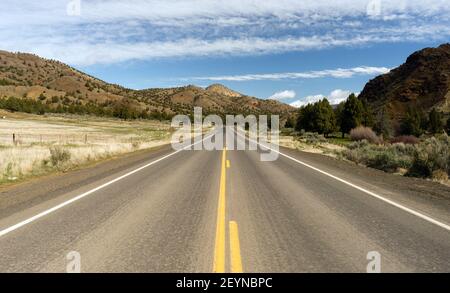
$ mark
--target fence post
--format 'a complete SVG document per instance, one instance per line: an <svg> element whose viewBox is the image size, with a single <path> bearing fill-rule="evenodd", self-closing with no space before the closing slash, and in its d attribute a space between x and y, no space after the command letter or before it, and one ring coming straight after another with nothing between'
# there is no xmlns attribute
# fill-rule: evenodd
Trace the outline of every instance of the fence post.
<svg viewBox="0 0 450 293"><path fill-rule="evenodd" d="M87 144L87 134L85 134L85 144Z"/></svg>
<svg viewBox="0 0 450 293"><path fill-rule="evenodd" d="M12 137L13 139L13 144L16 145L16 136L14 132Z"/></svg>

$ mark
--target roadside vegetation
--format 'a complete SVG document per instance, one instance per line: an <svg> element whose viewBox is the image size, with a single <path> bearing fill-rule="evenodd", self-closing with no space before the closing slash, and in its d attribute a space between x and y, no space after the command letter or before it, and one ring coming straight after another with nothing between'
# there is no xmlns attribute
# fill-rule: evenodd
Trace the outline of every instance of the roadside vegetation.
<svg viewBox="0 0 450 293"><path fill-rule="evenodd" d="M446 134L450 132L450 118L445 119L443 114L434 109L425 114L421 109L411 107L398 125L394 124L386 111L382 110L375 114L366 101L360 99L353 94L346 101L333 108L326 99L304 106L298 110L297 115L288 120L282 134L281 144L290 147L302 150L322 153L358 164L388 172L407 176L432 179L449 185L450 163L450 137Z"/></svg>
<svg viewBox="0 0 450 293"><path fill-rule="evenodd" d="M105 118L71 115L53 115L41 116L18 113L9 113L0 111L0 116L6 116L6 119L0 119L0 184L17 182L30 177L39 176L55 172L64 172L88 164L120 155L169 143L171 131L169 123L147 120L133 121L133 122L110 118Z"/></svg>

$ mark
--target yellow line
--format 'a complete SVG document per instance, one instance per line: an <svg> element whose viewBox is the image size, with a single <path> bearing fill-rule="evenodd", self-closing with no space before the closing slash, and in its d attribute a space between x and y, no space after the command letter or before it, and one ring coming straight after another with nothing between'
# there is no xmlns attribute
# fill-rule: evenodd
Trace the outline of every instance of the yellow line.
<svg viewBox="0 0 450 293"><path fill-rule="evenodd" d="M225 201L226 189L226 149L224 149L222 154L221 175L220 180L219 195L218 210L217 219L216 236L214 258L213 272L218 273L225 273L225 236L226 224L225 220L226 214L226 205Z"/></svg>
<svg viewBox="0 0 450 293"><path fill-rule="evenodd" d="M231 272L234 273L242 273L243 271L241 258L240 245L239 239L238 226L236 222L234 221L230 221L229 223L230 235L230 250Z"/></svg>
<svg viewBox="0 0 450 293"><path fill-rule="evenodd" d="M226 167L229 168L230 168L230 161L228 160L226 160Z"/></svg>

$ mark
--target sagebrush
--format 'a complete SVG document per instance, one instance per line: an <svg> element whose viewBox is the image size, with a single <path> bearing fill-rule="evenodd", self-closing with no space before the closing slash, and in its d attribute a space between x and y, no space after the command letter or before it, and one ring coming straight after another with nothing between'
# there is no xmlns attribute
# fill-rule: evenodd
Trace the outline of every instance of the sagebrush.
<svg viewBox="0 0 450 293"><path fill-rule="evenodd" d="M426 139L418 143L414 144L400 142L400 143L380 145L373 144L365 139L353 142L348 145L347 149L340 153L342 157L353 162L388 172L397 172L401 170L405 170L407 176L426 178L436 178L442 182L450 173L450 139L447 133L439 136Z"/></svg>

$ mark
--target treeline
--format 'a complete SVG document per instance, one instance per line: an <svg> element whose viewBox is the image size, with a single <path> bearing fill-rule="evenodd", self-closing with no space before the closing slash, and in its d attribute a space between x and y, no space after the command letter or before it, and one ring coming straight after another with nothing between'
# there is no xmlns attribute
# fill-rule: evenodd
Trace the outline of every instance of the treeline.
<svg viewBox="0 0 450 293"><path fill-rule="evenodd" d="M15 112L22 112L41 115L48 113L64 113L84 115L91 115L107 117L112 117L129 120L134 119L148 119L167 120L171 119L171 115L164 112L153 111L149 112L147 109L140 111L128 105L122 104L117 104L112 107L100 106L93 103L79 104L58 104L57 106L44 103L40 100L36 100L25 98L20 98L11 97L0 99L0 108Z"/></svg>
<svg viewBox="0 0 450 293"><path fill-rule="evenodd" d="M332 133L339 131L342 132L343 136L351 130L361 125L371 127L374 125L374 117L367 104L359 99L353 94L351 94L346 101L340 104L334 110L326 98L318 102L301 107L298 113L298 116L295 127L298 131L303 130L309 132L316 132L327 136Z"/></svg>
<svg viewBox="0 0 450 293"><path fill-rule="evenodd" d="M8 110L14 112L21 112L37 114L42 115L49 111L48 106L39 101L28 99L22 99L12 97L8 98L4 98L0 99L0 108Z"/></svg>
<svg viewBox="0 0 450 293"><path fill-rule="evenodd" d="M406 116L402 122L401 126L401 130L402 134L410 135L419 136L427 132L434 134L436 133L440 133L444 130L450 133L450 117L445 125L442 114L434 109L431 110L428 115L421 109L416 107L410 107L407 112Z"/></svg>
<svg viewBox="0 0 450 293"><path fill-rule="evenodd" d="M360 126L370 127L379 134L386 138L397 134L402 135L410 135L419 136L427 132L433 134L440 133L444 130L450 133L450 117L445 125L442 114L434 109L427 116L422 110L412 107L408 110L406 116L401 122L399 129L394 129L391 119L386 111L382 110L375 116L368 103L351 94L346 101L341 103L334 109L326 98L315 103L306 105L299 109L296 121L288 120L285 127L294 127L298 131L314 132L327 136L333 133L341 132L343 137L352 130Z"/></svg>
<svg viewBox="0 0 450 293"><path fill-rule="evenodd" d="M5 79L0 79L0 86L2 86L15 85L15 83L13 82L11 82Z"/></svg>

